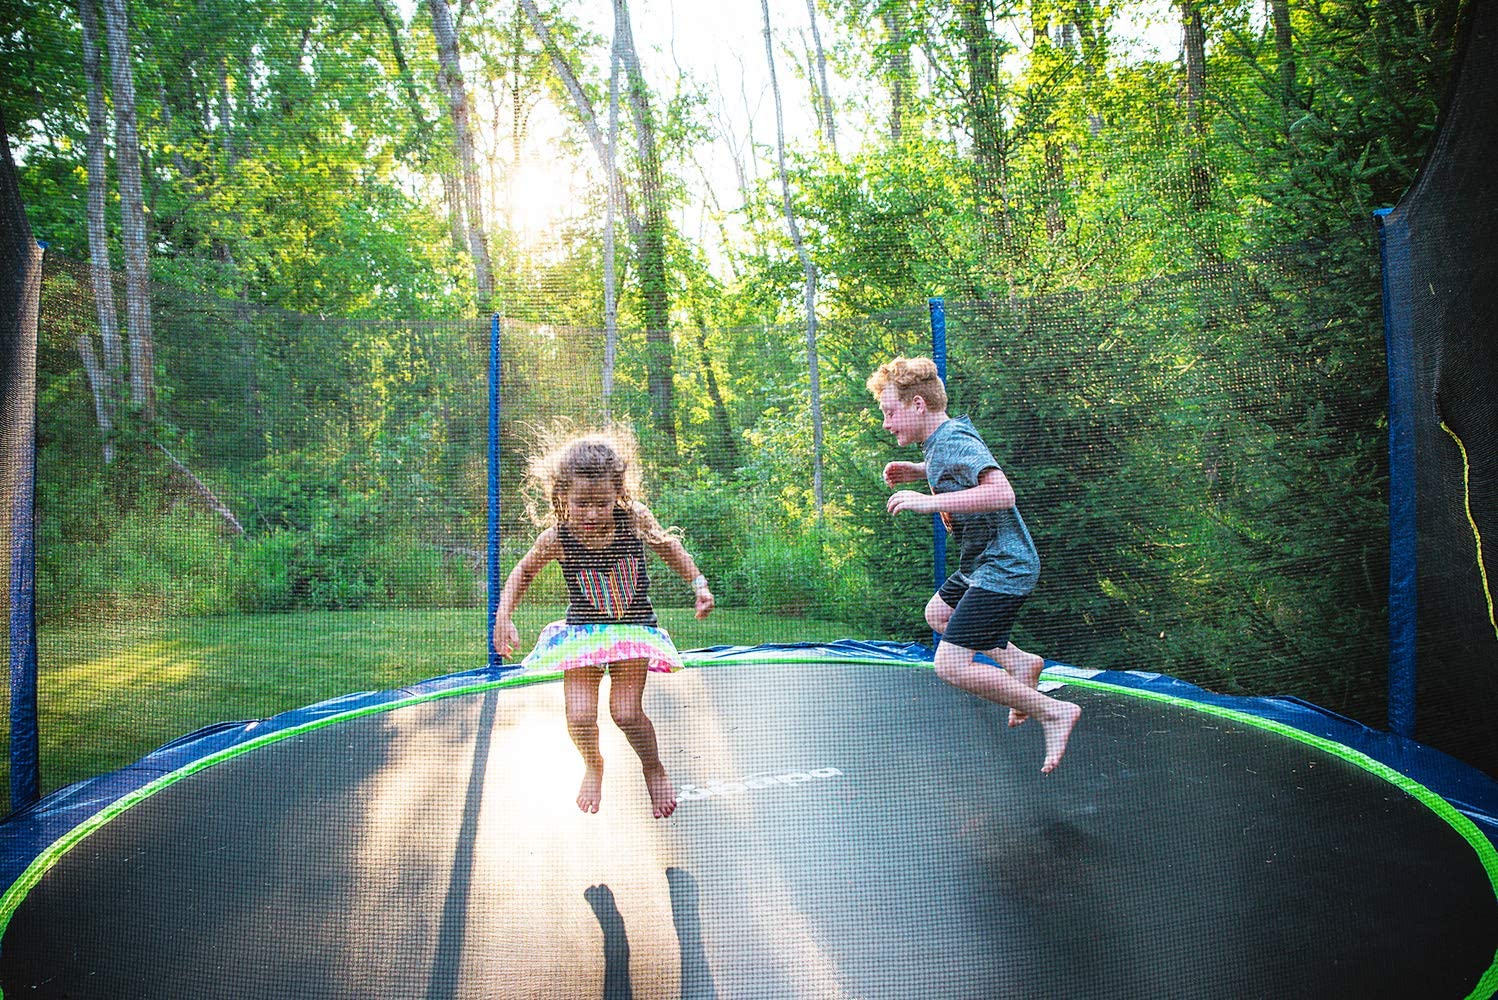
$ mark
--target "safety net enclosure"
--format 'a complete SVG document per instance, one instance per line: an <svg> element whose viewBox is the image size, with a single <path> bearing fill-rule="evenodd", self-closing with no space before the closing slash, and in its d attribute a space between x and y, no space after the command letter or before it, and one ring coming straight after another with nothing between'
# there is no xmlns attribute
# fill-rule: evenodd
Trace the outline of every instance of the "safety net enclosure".
<svg viewBox="0 0 1498 1000"><path fill-rule="evenodd" d="M3 20L0 548L6 558L11 814L0 823L0 996L98 997L1053 996L1489 997L1498 991L1498 633L1491 602L1495 241L1494 4L1216 1L1165 5L818 3L718 5L705 17L647 3L230 5L26 0ZM929 356L1012 485L1042 567L1011 640L1045 659L1038 690L1081 709L1058 768L1042 775L1049 729L943 680L924 607L960 559L940 516L890 511L884 465L923 457L891 434L864 380L894 356ZM548 624L583 604L616 617L621 580L543 568L514 609L517 649L491 642L500 587L548 526L554 499L526 473L556 437L607 425L628 429L643 502L687 549L714 597L648 552L649 600L686 669L651 675L634 707L628 670L600 681L601 778L586 768L589 733L566 709L578 675L519 665ZM642 712L669 782L659 790L636 739Z"/></svg>

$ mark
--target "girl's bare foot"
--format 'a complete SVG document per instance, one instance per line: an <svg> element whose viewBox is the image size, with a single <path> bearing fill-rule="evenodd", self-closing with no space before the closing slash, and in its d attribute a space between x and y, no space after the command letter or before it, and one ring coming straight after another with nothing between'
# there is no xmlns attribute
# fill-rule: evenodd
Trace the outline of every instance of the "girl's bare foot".
<svg viewBox="0 0 1498 1000"><path fill-rule="evenodd" d="M1066 749L1070 733L1081 715L1082 710L1079 705L1058 700L1054 709L1047 712L1040 720L1044 731L1046 758L1041 772L1050 773L1058 765Z"/></svg>
<svg viewBox="0 0 1498 1000"><path fill-rule="evenodd" d="M677 805L674 788L663 766L657 765L653 768L644 768L644 774L652 804L654 818L668 818L674 811Z"/></svg>
<svg viewBox="0 0 1498 1000"><path fill-rule="evenodd" d="M1012 675L1032 690L1037 689L1039 680L1044 666L1044 659L1038 655L1031 655L1026 658L1025 664L1021 667L1010 671ZM1015 727L1020 725L1028 719L1028 714L1020 710L1011 708L1008 718L1008 727Z"/></svg>
<svg viewBox="0 0 1498 1000"><path fill-rule="evenodd" d="M597 813L601 799L602 769L602 763L595 765L588 765L577 798L577 804L580 810L586 813Z"/></svg>

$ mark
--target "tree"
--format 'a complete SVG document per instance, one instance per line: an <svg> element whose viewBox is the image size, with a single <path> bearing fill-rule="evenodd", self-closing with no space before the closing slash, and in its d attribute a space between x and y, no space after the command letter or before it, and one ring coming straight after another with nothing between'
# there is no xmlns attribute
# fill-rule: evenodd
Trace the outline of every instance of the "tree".
<svg viewBox="0 0 1498 1000"><path fill-rule="evenodd" d="M88 123L87 146L87 227L92 291L96 309L104 360L102 364L87 331L80 331L76 344L94 400L95 417L102 437L103 460L107 464L112 463L115 456L113 437L117 406L120 399L119 380L125 369L118 329L118 321L109 255L105 207L107 195L106 134L107 129L103 78L98 47L99 31L95 0L78 0L82 36L84 72L87 88Z"/></svg>
<svg viewBox="0 0 1498 1000"><path fill-rule="evenodd" d="M1276 46L1280 99L1287 126L1296 101L1296 68L1292 25L1288 0L1271 0L1270 6Z"/></svg>
<svg viewBox="0 0 1498 1000"><path fill-rule="evenodd" d="M611 411L618 343L616 270L615 251L616 210L619 198L619 183L617 161L620 55L617 33L610 50L608 133L606 166L607 192L604 234L604 297L605 353L603 373L603 402L605 419L612 419Z"/></svg>
<svg viewBox="0 0 1498 1000"><path fill-rule="evenodd" d="M804 279L804 307L811 418L813 437L813 490L817 516L820 521L824 513L823 461L822 457L823 433L817 347L816 306L817 272L804 243L794 212L785 158L784 118L775 67L768 0L761 0L765 48L776 118L778 167L784 217L788 231L802 267Z"/></svg>
<svg viewBox="0 0 1498 1000"><path fill-rule="evenodd" d="M884 63L889 84L889 137L892 144L898 145L903 140L906 126L906 109L916 86L911 67L909 42L906 37L906 15L902 4L889 4L881 9L879 14L886 39L881 49L884 53Z"/></svg>
<svg viewBox="0 0 1498 1000"><path fill-rule="evenodd" d="M1206 90L1206 37L1199 0L1176 0L1183 31L1183 66L1187 123L1188 189L1189 204L1194 211L1204 211L1210 203L1211 189L1210 175L1206 160L1206 123L1204 113Z"/></svg>
<svg viewBox="0 0 1498 1000"><path fill-rule="evenodd" d="M635 127L642 213L637 215L625 190L618 188L619 204L634 243L647 341L646 366L653 425L666 460L674 462L677 452L673 380L673 356L669 290L667 282L665 193L662 183L659 152L648 97L648 90L635 51L627 6L623 0L615 0L614 41L626 79L626 93ZM615 176L613 146L599 126L593 106L572 65L532 0L520 0L578 114L579 121L606 175Z"/></svg>
<svg viewBox="0 0 1498 1000"><path fill-rule="evenodd" d="M674 463L677 453L673 377L673 351L670 321L670 295L667 282L665 197L655 122L650 105L648 88L636 53L626 0L614 0L615 34L627 82L626 92L635 128L644 222L639 234L637 261L643 299L647 346L647 374L655 428L660 437L667 461Z"/></svg>
<svg viewBox="0 0 1498 1000"><path fill-rule="evenodd" d="M492 309L495 288L482 206L482 193L473 133L469 121L470 109L460 57L457 33L447 0L428 0L439 57L439 84L447 95L449 112L454 132L454 147L460 171L463 214L468 247L473 260L478 305L481 312Z"/></svg>
<svg viewBox="0 0 1498 1000"><path fill-rule="evenodd" d="M131 401L148 424L155 418L155 372L150 295L149 257L133 70L133 53L130 44L126 0L102 0L110 63L116 132L115 142L121 213L121 229L125 269L126 316L129 346Z"/></svg>
<svg viewBox="0 0 1498 1000"><path fill-rule="evenodd" d="M966 121L973 143L973 164L975 201L983 258L1006 258L1009 247L1009 217L1005 193L1008 169L1008 151L1003 114L1003 96L998 67L1006 46L993 33L986 16L987 4L981 0L956 0L958 31L963 47L967 78L962 94Z"/></svg>
<svg viewBox="0 0 1498 1000"><path fill-rule="evenodd" d="M814 51L814 63L815 77L820 98L818 110L818 118L822 127L822 133L832 154L837 156L836 115L827 77L826 64L826 54L823 47L816 6L816 0L807 0L807 5Z"/></svg>

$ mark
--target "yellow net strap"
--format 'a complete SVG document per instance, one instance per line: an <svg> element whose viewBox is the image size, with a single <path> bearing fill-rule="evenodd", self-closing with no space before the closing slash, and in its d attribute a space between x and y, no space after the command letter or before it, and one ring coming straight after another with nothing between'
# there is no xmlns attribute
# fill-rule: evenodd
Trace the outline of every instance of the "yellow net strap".
<svg viewBox="0 0 1498 1000"><path fill-rule="evenodd" d="M1495 619L1493 599L1485 566L1481 533L1472 513L1470 493L1470 465L1466 448L1462 440L1443 419L1440 426L1455 442L1461 454L1463 463L1463 479L1464 509L1475 538L1477 562L1487 606L1490 622L1494 626L1495 637L1498 637L1498 619Z"/></svg>

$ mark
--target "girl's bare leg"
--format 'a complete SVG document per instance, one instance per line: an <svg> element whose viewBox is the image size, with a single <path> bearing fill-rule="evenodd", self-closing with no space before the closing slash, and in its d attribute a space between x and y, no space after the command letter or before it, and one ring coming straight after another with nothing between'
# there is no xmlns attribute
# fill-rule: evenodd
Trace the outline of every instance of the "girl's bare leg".
<svg viewBox="0 0 1498 1000"><path fill-rule="evenodd" d="M579 666L565 671L563 676L568 732L584 760L585 774L576 800L580 810L587 813L597 813L601 797L603 761L600 749L597 716L600 683L603 675L601 667Z"/></svg>
<svg viewBox="0 0 1498 1000"><path fill-rule="evenodd" d="M670 816L676 807L675 790L659 758L655 731L642 706L643 691L648 672L647 660L637 659L610 664L610 711L615 722L624 733L639 757L656 819Z"/></svg>

